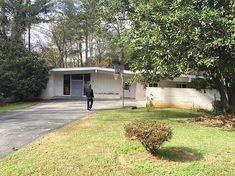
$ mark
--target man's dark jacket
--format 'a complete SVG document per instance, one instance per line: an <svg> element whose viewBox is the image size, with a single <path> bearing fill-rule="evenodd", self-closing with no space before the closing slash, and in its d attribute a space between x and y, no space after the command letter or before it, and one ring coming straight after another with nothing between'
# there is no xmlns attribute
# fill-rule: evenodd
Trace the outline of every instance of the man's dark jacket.
<svg viewBox="0 0 235 176"><path fill-rule="evenodd" d="M87 98L93 98L94 97L93 90L94 89L89 88L86 90L86 94Z"/></svg>

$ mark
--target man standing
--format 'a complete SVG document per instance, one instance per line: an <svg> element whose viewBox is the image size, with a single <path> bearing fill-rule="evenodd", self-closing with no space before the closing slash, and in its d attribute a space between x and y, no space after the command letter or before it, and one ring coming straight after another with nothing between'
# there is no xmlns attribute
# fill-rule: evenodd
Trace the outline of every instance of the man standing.
<svg viewBox="0 0 235 176"><path fill-rule="evenodd" d="M90 87L86 90L87 102L87 110L91 110L92 108L93 103L93 99L94 95L93 90L91 87L91 85L88 86Z"/></svg>

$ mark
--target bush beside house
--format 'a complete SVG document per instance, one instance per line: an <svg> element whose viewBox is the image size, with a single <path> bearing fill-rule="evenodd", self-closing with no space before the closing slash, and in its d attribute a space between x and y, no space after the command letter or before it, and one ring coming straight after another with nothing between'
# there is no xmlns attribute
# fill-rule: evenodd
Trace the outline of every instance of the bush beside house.
<svg viewBox="0 0 235 176"><path fill-rule="evenodd" d="M2 97L1 99L5 98L10 97L17 101L28 100L34 99L40 96L42 90L46 87L48 79L47 77L48 73L48 67L44 61L38 59L36 55L29 53L25 53L17 57L7 57L3 59L0 60L0 84L1 82L0 91Z"/></svg>

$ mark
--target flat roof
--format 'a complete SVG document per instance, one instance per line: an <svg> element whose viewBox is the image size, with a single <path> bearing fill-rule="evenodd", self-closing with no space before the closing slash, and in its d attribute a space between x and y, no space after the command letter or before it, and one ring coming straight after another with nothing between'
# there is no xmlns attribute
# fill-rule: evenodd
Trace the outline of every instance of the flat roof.
<svg viewBox="0 0 235 176"><path fill-rule="evenodd" d="M94 73L98 72L115 73L115 69L110 68L94 67L76 67L74 68L54 68L50 70L50 72L57 73L90 73L94 72ZM127 70L123 70L124 74L126 74L133 75L134 73L134 72Z"/></svg>
<svg viewBox="0 0 235 176"><path fill-rule="evenodd" d="M50 70L50 72L57 73L65 73L69 74L84 73L98 73L96 72L105 73L115 73L115 69L111 68L94 67L76 67L74 68L54 68ZM178 77L179 78L204 78L203 76L191 75L183 74ZM128 75L132 75L135 73L129 70L123 70L124 74Z"/></svg>

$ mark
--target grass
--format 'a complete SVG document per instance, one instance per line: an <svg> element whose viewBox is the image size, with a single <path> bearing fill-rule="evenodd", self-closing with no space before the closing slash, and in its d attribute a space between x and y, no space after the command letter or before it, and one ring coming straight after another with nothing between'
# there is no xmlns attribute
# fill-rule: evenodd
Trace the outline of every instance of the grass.
<svg viewBox="0 0 235 176"><path fill-rule="evenodd" d="M6 112L22 109L24 109L32 106L36 104L32 102L20 102L18 103L14 103L8 104L4 106L0 106L0 113L2 112Z"/></svg>
<svg viewBox="0 0 235 176"><path fill-rule="evenodd" d="M44 136L20 150L15 152L4 159L0 163L0 170L1 176L22 175L99 175L175 175L181 176L196 175L235 175L235 133L216 128L204 127L194 123L183 123L178 121L180 120L195 117L203 113L190 110L164 109L153 110L147 113L144 109L130 110L126 109L124 110L110 110L91 115L89 118L74 122L62 128L52 132ZM157 157L148 154L138 141L129 141L124 136L123 126L131 121L138 119L154 119L166 122L173 128L173 137L171 141L164 144Z"/></svg>

